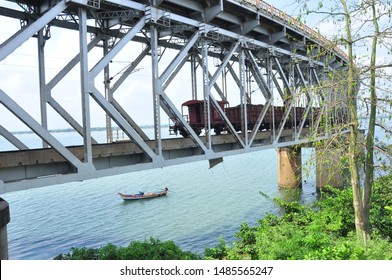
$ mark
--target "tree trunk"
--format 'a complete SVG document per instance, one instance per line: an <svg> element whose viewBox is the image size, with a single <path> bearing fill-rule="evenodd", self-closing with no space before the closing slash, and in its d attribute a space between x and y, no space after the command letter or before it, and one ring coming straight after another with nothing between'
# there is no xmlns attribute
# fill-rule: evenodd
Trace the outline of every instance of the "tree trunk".
<svg viewBox="0 0 392 280"><path fill-rule="evenodd" d="M349 163L349 167L351 178L351 182L353 194L353 204L355 215L355 222L356 230L359 240L366 244L367 237L367 233L365 229L365 224L363 206L361 196L360 182L357 159L358 151L357 145L358 143L358 122L356 101L357 95L355 69L353 53L353 40L351 32L351 15L348 9L346 0L341 0L344 11L345 22L345 26L347 37L347 42L349 61L347 93L348 95L348 108L350 117L349 134L349 157L348 155Z"/></svg>
<svg viewBox="0 0 392 280"><path fill-rule="evenodd" d="M373 24L375 30L373 39L372 44L371 54L370 77L370 111L368 131L366 142L365 174L363 199L365 230L368 235L370 234L370 219L369 215L371 204L372 187L373 183L374 175L374 160L373 156L374 152L374 138L375 134L376 114L377 105L376 82L376 67L377 44L379 33L379 29L375 5L375 1L373 0L371 2Z"/></svg>

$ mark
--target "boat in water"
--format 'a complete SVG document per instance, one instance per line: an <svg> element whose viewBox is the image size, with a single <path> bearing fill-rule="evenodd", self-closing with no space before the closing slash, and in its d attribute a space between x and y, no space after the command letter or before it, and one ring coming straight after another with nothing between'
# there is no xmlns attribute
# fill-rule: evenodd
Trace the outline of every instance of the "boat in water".
<svg viewBox="0 0 392 280"><path fill-rule="evenodd" d="M140 192L136 194L125 194L118 192L118 193L122 199L126 201L133 200L138 200L154 198L164 196L166 196L169 190L167 189L169 188L165 188L163 191L155 192Z"/></svg>

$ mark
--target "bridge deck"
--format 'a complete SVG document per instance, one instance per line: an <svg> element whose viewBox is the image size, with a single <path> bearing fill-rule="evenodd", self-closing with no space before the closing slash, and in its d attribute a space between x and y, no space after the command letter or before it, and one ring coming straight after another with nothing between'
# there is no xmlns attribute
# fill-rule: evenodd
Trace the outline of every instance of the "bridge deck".
<svg viewBox="0 0 392 280"><path fill-rule="evenodd" d="M67 174L73 178L77 171L57 152L53 149L49 148L0 152L0 177L7 185L7 191L14 190L18 190L28 188L29 180L36 178L61 183ZM152 163L150 158L144 154L142 150L132 141L125 140L107 144L97 144L93 145L93 160L96 170L101 171L105 174L105 170L111 169L111 174L141 170L159 167ZM174 139L163 139L163 156L166 160L165 165L169 167L171 159L175 165L181 158L183 163L206 159L197 146L190 138L176 138ZM228 134L222 135L214 135L212 138L213 148L216 158L245 152L233 136ZM258 132L255 139L254 146L249 150L254 151L267 149L280 146L285 146L289 143L298 143L294 138L294 129L287 129L282 133L281 144L271 143L272 132L268 131ZM85 153L83 146L68 146L67 148L82 161ZM154 146L154 140L147 141L152 149ZM303 129L304 137L309 132L309 128ZM6 191L0 187L0 193ZM306 145L306 140L301 142ZM200 139L205 140L203 136Z"/></svg>

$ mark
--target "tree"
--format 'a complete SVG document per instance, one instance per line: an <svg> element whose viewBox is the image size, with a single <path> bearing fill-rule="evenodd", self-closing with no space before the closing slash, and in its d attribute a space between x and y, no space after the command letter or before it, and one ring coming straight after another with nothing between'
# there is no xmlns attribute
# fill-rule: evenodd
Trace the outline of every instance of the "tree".
<svg viewBox="0 0 392 280"><path fill-rule="evenodd" d="M392 31L391 27L391 2L387 0L362 0L358 1L344 0L338 0L327 3L320 1L314 7L310 1L298 0L302 8L300 18L304 15L320 14L325 16L321 22L332 21L337 24L341 24L340 34L335 34L330 40L337 46L344 47L347 51L347 72L343 82L347 92L347 104L349 115L349 121L345 124L341 124L348 128L349 132L346 152L351 179L351 185L353 193L353 205L355 213L355 224L358 237L365 245L368 241L371 227L369 214L371 206L372 189L375 173L375 151L390 153L391 149L376 140L376 126L383 128L388 135L391 131L381 117L386 112L390 113L392 103L389 87L391 83L390 72L392 63L386 59L380 60L378 54L382 52L391 52ZM365 127L367 131L365 144L360 139L359 128L361 117L366 118L367 123ZM360 156L360 146L365 147L365 157ZM360 178L360 170L362 166L364 177ZM367 47L371 41L371 48ZM379 164L385 168L386 164ZM367 113L364 117L361 113ZM385 158L391 156L386 154Z"/></svg>

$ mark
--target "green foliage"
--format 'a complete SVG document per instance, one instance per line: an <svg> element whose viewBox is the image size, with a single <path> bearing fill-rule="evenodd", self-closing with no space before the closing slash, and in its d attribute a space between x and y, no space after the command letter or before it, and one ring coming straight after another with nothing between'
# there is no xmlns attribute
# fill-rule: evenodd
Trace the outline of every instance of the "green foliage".
<svg viewBox="0 0 392 280"><path fill-rule="evenodd" d="M319 250L311 251L303 258L306 260L378 260L382 259L387 260L392 260L392 246L389 242L384 239L381 239L378 235L373 235L366 248L358 241L357 236L353 233L346 238L336 238L330 246L323 248Z"/></svg>
<svg viewBox="0 0 392 280"><path fill-rule="evenodd" d="M274 199L275 204L280 207L282 215L278 216L269 213L253 227L243 223L240 229L234 236L238 239L233 244L232 248L225 247L226 256L219 255L219 259L282 259L286 260L301 259L355 260L360 259L370 260L377 259L392 259L392 244L390 240L392 229L392 220L387 209L390 204L392 193L392 176L382 178L375 183L372 213L372 222L374 233L366 248L358 241L355 233L354 214L352 203L352 189L340 189L328 188L321 193L321 200L311 205L301 205L297 202L287 202L281 199Z"/></svg>
<svg viewBox="0 0 392 280"><path fill-rule="evenodd" d="M391 216L390 216L392 220L392 206L385 206L385 209L389 211L390 211Z"/></svg>
<svg viewBox="0 0 392 280"><path fill-rule="evenodd" d="M372 206L370 212L370 221L372 229L378 233L383 238L385 238L392 242L392 223L391 210L387 210L390 209L392 200L392 175L388 176L382 177L376 180L373 185Z"/></svg>
<svg viewBox="0 0 392 280"><path fill-rule="evenodd" d="M217 259L221 260L225 258L227 254L227 252L230 248L226 241L225 241L223 237L220 237L219 239L219 243L216 247L208 248L205 249L205 259Z"/></svg>
<svg viewBox="0 0 392 280"><path fill-rule="evenodd" d="M72 247L70 253L64 254L60 254L53 259L58 260L98 260L99 258L99 253L98 249L90 248L83 247L81 248Z"/></svg>
<svg viewBox="0 0 392 280"><path fill-rule="evenodd" d="M168 241L162 242L158 239L150 238L150 240L142 241L133 241L126 247L118 247L110 243L105 246L98 248L86 248L84 247L80 249L76 248L71 248L71 252L66 254L61 254L55 257L56 260L189 260L200 259L199 255L187 251L183 251L172 241Z"/></svg>

